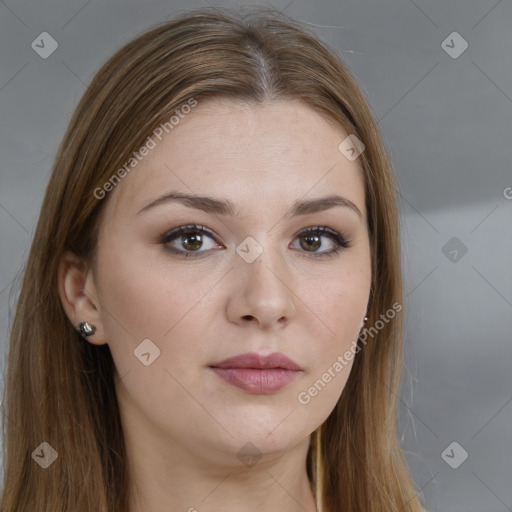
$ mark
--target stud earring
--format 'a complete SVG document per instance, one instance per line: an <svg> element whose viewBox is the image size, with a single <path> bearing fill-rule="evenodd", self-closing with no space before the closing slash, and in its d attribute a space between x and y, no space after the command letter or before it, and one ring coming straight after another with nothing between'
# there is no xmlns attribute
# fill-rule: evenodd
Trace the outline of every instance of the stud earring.
<svg viewBox="0 0 512 512"><path fill-rule="evenodd" d="M77 327L81 335L85 337L91 336L96 330L95 326L86 321L85 322L81 322Z"/></svg>

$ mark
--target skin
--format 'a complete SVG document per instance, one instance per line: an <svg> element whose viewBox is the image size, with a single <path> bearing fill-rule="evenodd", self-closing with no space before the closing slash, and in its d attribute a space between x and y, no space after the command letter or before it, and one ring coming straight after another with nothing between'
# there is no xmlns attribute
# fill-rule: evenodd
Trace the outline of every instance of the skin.
<svg viewBox="0 0 512 512"><path fill-rule="evenodd" d="M198 104L107 196L101 222L97 258L91 266L67 252L61 261L60 294L65 311L75 326L84 319L95 325L97 331L83 342L109 345L116 367L116 386L133 484L130 494L130 512L180 510L201 512L279 510L283 512L317 511L306 471L306 458L311 433L326 420L341 395L352 366L351 360L308 404L301 404L297 397L327 372L358 336L370 297L371 267L363 180L358 161L348 161L337 148L347 134L297 99L254 106L227 100L209 100ZM279 351L298 363L302 370L297 379L272 394L252 394L226 383L208 368L212 363L250 351L266 354ZM171 201L137 214L144 206L170 190L232 200L240 218L203 212ZM288 219L284 216L295 201L322 197L337 193L354 203L363 215L343 206ZM170 229L192 223L210 229L216 237L202 236L203 245L186 235L166 244L184 252L199 246L197 259L170 253L158 240ZM329 237L320 234L320 246L304 239L303 230L324 225L348 237L352 245L331 256L314 257L337 246ZM147 338L159 348L161 355L146 367L133 352ZM235 250L250 235L264 251L249 264ZM258 448L257 464L245 465L236 455L248 441Z"/></svg>

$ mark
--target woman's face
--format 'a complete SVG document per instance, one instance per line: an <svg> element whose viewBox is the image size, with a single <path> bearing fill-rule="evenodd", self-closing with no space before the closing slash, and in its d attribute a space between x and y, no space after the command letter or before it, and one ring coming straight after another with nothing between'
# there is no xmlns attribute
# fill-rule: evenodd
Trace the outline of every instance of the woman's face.
<svg viewBox="0 0 512 512"><path fill-rule="evenodd" d="M348 160L337 147L349 135L300 102L287 100L254 107L228 100L201 102L159 141L127 176L106 196L98 244L97 263L91 274L91 296L98 306L104 339L109 345L116 367L116 387L124 428L134 443L157 438L162 454L177 450L210 462L239 463L242 455L261 455L269 460L286 452L308 437L331 413L343 390L353 363L345 352L352 351L365 314L370 291L371 269L363 179L357 160ZM281 359L265 357L278 352L296 363L287 369ZM341 196L344 201L321 203L328 196ZM240 361L221 363L227 359L250 353ZM169 194L187 195L190 199L173 200ZM192 226L182 233L172 233L177 227ZM348 240L349 247L340 246L336 240Z"/></svg>

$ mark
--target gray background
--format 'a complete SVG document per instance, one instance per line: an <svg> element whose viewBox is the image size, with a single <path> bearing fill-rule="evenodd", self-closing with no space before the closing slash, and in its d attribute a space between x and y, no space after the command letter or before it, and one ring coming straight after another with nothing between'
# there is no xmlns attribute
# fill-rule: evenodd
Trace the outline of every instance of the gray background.
<svg viewBox="0 0 512 512"><path fill-rule="evenodd" d="M512 125L512 4L510 0L456 1L437 0L277 1L270 4L305 22L326 42L337 47L368 99L392 157L402 191L403 258L406 300L406 381L401 393L403 443L413 476L424 494L428 510L494 512L512 510L512 417L511 339L512 325L512 199L511 145ZM183 9L207 4L181 1L8 1L0 2L0 37L1 59L0 90L1 123L0 254L0 326L3 374L8 336L17 291L11 285L27 255L55 152L74 108L94 73L116 49L153 24L172 17ZM43 31L49 32L60 46L44 60L30 46ZM469 44L467 50L454 59L442 48L448 44L454 52L462 48L458 40L443 42L454 30ZM470 456L456 469L449 467L460 461L463 448ZM444 458L440 454L453 442L460 444ZM241 3L212 2L216 5L237 6Z"/></svg>

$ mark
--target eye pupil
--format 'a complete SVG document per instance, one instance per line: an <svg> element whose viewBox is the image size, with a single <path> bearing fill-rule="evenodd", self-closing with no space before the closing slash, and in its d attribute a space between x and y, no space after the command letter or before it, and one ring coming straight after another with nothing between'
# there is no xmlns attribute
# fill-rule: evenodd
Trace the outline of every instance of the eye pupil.
<svg viewBox="0 0 512 512"><path fill-rule="evenodd" d="M182 243L183 247L187 249L188 250L196 250L200 248L202 244L201 235L202 234L196 233L194 234L188 234L184 236L183 235L184 242ZM190 239L194 240L190 243L190 244L185 241Z"/></svg>
<svg viewBox="0 0 512 512"><path fill-rule="evenodd" d="M306 250L310 250L305 246L310 245L315 245L312 249L313 251L319 248L320 248L321 244L320 237L317 235L307 235L302 237L301 238L301 247ZM304 245L303 240L307 241Z"/></svg>

